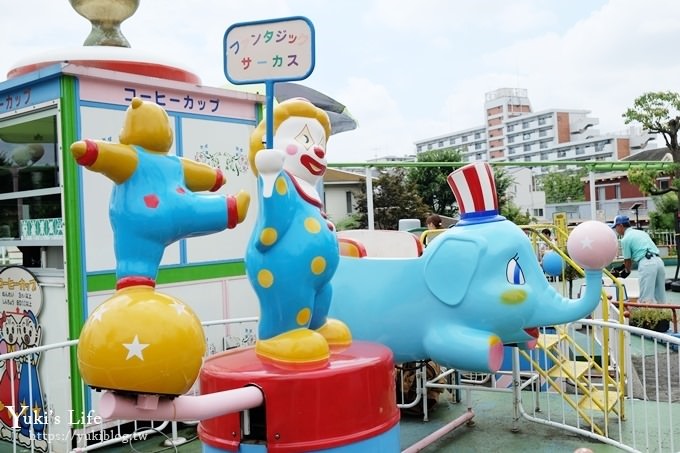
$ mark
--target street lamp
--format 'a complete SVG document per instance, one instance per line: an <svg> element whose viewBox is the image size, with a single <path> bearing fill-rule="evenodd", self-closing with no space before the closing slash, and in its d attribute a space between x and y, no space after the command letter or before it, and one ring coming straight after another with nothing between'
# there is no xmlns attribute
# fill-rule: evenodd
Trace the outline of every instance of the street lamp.
<svg viewBox="0 0 680 453"><path fill-rule="evenodd" d="M639 231L640 230L642 229L639 222L639 209L642 205L642 203L636 203L631 206L631 210L635 212L636 223L636 227Z"/></svg>

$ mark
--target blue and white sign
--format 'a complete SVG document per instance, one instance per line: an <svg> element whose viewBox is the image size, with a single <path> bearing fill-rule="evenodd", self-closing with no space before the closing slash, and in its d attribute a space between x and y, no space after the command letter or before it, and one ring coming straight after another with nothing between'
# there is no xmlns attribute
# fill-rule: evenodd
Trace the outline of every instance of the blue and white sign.
<svg viewBox="0 0 680 453"><path fill-rule="evenodd" d="M224 36L224 69L227 79L234 84L241 84L299 80L307 78L313 72L315 61L315 37L313 24L306 17L290 17L286 18L234 24L229 27Z"/></svg>

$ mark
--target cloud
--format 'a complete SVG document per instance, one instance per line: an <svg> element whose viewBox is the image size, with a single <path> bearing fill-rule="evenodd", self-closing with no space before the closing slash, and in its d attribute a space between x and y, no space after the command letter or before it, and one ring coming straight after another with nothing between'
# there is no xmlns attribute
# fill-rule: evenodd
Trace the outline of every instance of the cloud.
<svg viewBox="0 0 680 453"><path fill-rule="evenodd" d="M680 3L655 0L643 3L623 0L612 0L600 9L578 22L561 34L550 32L518 41L482 55L480 59L479 75L461 80L447 94L447 105L455 114L455 123L470 123L470 113L459 108L459 100L470 98L470 93L484 93L495 83L497 88L506 86L528 88L534 111L556 108L590 110L592 116L600 118L600 132L623 131L626 127L621 116L637 96L647 91L677 89L676 75L680 67L676 57L673 43L680 32L680 22L658 20L650 11L663 10L666 17L676 17L680 12ZM482 125L485 118L481 115L473 125Z"/></svg>
<svg viewBox="0 0 680 453"><path fill-rule="evenodd" d="M643 91L677 90L676 74L679 70L674 43L680 32L680 3L663 0L573 0L569 2L546 2L542 0L489 0L482 2L452 2L445 0L427 0L397 3L391 0L345 0L341 2L321 2L309 0L277 0L172 2L172 8L165 0L143 0L134 16L122 24L122 31L136 50L154 53L195 71L207 86L228 86L223 70L222 39L231 24L267 18L303 15L311 18L316 30L316 65L313 75L301 82L342 102L359 121L359 129L334 136L329 145L330 160L361 160L387 154L403 155L414 151L414 141L484 124L484 93L503 87L527 88L535 111L555 108L591 110L599 120L602 133L625 129L621 115ZM1 76L18 60L48 50L80 46L89 32L90 24L69 7L68 3L49 0L22 0L3 13Z"/></svg>
<svg viewBox="0 0 680 453"><path fill-rule="evenodd" d="M502 0L487 0L483 2L452 2L448 0L423 0L416 2L401 2L396 8L393 0L377 0L367 3L367 11L363 17L366 22L393 30L413 32L429 35L444 34L451 36L465 35L466 29L473 28L483 33L490 32L497 34L524 34L536 29L552 25L558 20L554 12L541 7L541 2L536 0L516 0L509 2Z"/></svg>
<svg viewBox="0 0 680 453"><path fill-rule="evenodd" d="M352 116L358 120L359 126L356 130L342 133L332 137L329 143L329 161L334 162L353 162L391 155L401 156L415 152L413 142L422 134L434 134L446 125L439 122L426 120L415 123L403 114L397 101L385 86L364 78L355 78L348 79L348 84L339 91L337 99L347 105Z"/></svg>

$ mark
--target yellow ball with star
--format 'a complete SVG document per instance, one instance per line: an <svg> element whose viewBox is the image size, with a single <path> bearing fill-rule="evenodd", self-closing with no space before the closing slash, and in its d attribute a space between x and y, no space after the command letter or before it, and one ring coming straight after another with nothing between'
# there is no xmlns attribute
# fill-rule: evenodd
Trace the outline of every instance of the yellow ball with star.
<svg viewBox="0 0 680 453"><path fill-rule="evenodd" d="M84 381L92 388L114 390L122 392L168 395L181 395L189 390L198 376L206 348L204 334L200 321L191 308L176 298L157 292L154 288L146 286L132 286L118 291L93 311L86 322L81 333L77 351L79 368Z"/></svg>

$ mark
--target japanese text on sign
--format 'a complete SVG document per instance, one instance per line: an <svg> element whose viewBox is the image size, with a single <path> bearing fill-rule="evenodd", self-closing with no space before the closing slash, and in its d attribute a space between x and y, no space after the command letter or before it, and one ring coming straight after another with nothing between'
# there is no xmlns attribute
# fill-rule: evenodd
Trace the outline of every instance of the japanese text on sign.
<svg viewBox="0 0 680 453"><path fill-rule="evenodd" d="M230 27L225 34L224 42L225 62L225 74L228 80L237 84L271 81L300 80L305 78L312 72L314 65L314 30L312 24L307 19L299 17L285 19L237 24Z"/></svg>
<svg viewBox="0 0 680 453"><path fill-rule="evenodd" d="M149 101L154 102L162 107L168 106L172 107L176 110L179 109L187 111L208 112L216 112L219 108L219 98L215 98L207 99L194 96L190 94L178 95L166 95L165 92L157 90L139 91L132 87L125 87L124 91L126 95L123 101L131 102L132 98L137 97Z"/></svg>
<svg viewBox="0 0 680 453"><path fill-rule="evenodd" d="M8 111L15 110L28 105L30 101L31 97L31 88L24 88L15 92L11 92L7 94L0 97L0 111Z"/></svg>
<svg viewBox="0 0 680 453"><path fill-rule="evenodd" d="M20 266L10 266L0 271L0 311L16 312L23 310L31 310L37 315L41 309L42 303L42 289L39 285L35 277L32 273Z"/></svg>

